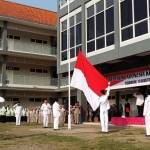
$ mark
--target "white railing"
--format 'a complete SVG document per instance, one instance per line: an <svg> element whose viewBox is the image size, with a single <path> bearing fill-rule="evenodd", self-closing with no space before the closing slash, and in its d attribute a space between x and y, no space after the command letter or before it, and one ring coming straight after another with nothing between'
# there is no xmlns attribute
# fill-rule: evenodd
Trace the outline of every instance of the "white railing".
<svg viewBox="0 0 150 150"><path fill-rule="evenodd" d="M2 49L2 40L0 38L0 49Z"/></svg>
<svg viewBox="0 0 150 150"><path fill-rule="evenodd" d="M0 73L0 83L2 83L2 75Z"/></svg>
<svg viewBox="0 0 150 150"><path fill-rule="evenodd" d="M51 78L50 83L52 86L58 86L58 78Z"/></svg>
<svg viewBox="0 0 150 150"><path fill-rule="evenodd" d="M60 80L60 86L67 86L68 84L68 78L66 77L62 78Z"/></svg>
<svg viewBox="0 0 150 150"><path fill-rule="evenodd" d="M55 82L52 78L51 80L50 77L46 76L40 76L32 75L28 76L24 75L13 75L13 77L10 77L8 74L7 76L8 84L14 84L29 85L44 86L57 86L58 84L58 80L55 79Z"/></svg>
<svg viewBox="0 0 150 150"><path fill-rule="evenodd" d="M48 44L44 44L32 43L24 42L19 40L17 41L16 39L16 41L8 39L8 50L21 52L30 53L37 54L52 55L56 55L57 49L56 47L52 47Z"/></svg>

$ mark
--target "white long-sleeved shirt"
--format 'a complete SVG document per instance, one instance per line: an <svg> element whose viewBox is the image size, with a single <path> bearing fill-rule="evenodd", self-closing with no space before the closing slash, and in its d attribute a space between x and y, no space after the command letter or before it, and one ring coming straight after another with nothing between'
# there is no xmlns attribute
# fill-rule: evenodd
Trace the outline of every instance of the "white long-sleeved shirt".
<svg viewBox="0 0 150 150"><path fill-rule="evenodd" d="M146 116L150 116L150 95L148 95L145 100L144 107L143 115Z"/></svg>
<svg viewBox="0 0 150 150"><path fill-rule="evenodd" d="M138 106L142 106L144 102L144 96L141 94L135 94L132 96L136 97L136 105Z"/></svg>
<svg viewBox="0 0 150 150"><path fill-rule="evenodd" d="M47 103L43 103L41 107L41 111L43 112L43 115L47 115L51 113L51 105L49 103L45 104Z"/></svg>
<svg viewBox="0 0 150 150"><path fill-rule="evenodd" d="M21 106L17 104L16 103L13 107L15 111L15 116L18 115L22 115L22 106Z"/></svg>
<svg viewBox="0 0 150 150"><path fill-rule="evenodd" d="M60 105L56 102L54 102L53 107L53 117L60 117Z"/></svg>
<svg viewBox="0 0 150 150"><path fill-rule="evenodd" d="M110 109L110 105L108 99L108 97L110 93L110 88L108 85L107 91L105 95L100 96L100 100L99 98L100 102L100 111L105 111Z"/></svg>

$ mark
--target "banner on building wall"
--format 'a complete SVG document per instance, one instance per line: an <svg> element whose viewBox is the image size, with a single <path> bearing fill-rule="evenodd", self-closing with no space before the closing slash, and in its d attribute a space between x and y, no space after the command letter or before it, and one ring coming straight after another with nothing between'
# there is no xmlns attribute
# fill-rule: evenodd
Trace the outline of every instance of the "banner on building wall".
<svg viewBox="0 0 150 150"><path fill-rule="evenodd" d="M110 82L111 80L111 89L119 89L133 87L141 86L150 85L150 66L146 66L148 67L137 68L124 71L120 72L112 73L107 75L106 77L107 77Z"/></svg>

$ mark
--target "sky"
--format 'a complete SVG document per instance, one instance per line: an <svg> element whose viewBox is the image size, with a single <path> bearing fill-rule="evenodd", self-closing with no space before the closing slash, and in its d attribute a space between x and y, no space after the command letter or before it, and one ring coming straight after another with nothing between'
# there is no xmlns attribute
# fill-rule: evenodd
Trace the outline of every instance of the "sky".
<svg viewBox="0 0 150 150"><path fill-rule="evenodd" d="M7 1L12 1L17 3L26 4L27 5L36 7L45 9L55 11L57 11L57 0L9 0Z"/></svg>

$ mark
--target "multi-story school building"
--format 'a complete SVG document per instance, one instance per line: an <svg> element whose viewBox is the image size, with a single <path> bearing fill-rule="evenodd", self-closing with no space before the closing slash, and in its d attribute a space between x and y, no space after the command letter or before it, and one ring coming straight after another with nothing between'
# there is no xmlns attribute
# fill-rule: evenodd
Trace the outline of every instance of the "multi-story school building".
<svg viewBox="0 0 150 150"><path fill-rule="evenodd" d="M150 0L58 0L58 10L59 22L57 30L58 32L57 37L58 35L58 59L57 70L59 78L66 78L66 84L67 86L68 66L68 62L71 62L71 73L72 73L79 48L80 48L95 67L102 73L111 81L118 83L113 86L109 100L112 105L115 104L119 109L119 105L125 103L125 98L129 102L131 107L129 115L133 117L137 115L136 99L133 97L133 93L140 91L145 97L146 91L150 89ZM86 102L82 93L76 89L72 89L72 96L76 96L75 100L76 99L81 102L84 114L86 114L87 107ZM64 90L64 95L66 95L66 102L67 100L67 87L65 92ZM68 53L70 50L70 59L68 59Z"/></svg>

